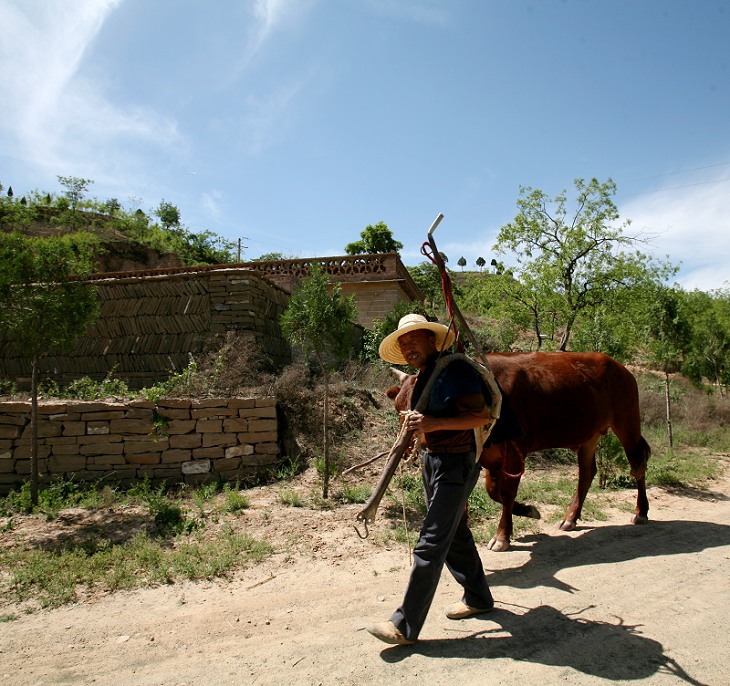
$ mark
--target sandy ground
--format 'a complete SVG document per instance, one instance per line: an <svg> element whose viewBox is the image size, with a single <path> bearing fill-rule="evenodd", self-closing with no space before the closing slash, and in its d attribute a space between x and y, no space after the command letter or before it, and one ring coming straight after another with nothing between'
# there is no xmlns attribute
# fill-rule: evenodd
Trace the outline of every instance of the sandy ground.
<svg viewBox="0 0 730 686"><path fill-rule="evenodd" d="M58 684L102 684L107 686L293 684L460 684L700 684L722 686L730 683L730 477L726 476L705 492L672 493L656 488L650 490L651 520L647 526L629 526L627 512L611 511L608 521L587 523L571 534L556 531L553 524L543 524L540 533L517 539L506 554L480 550L498 606L490 615L459 621L446 620L442 610L460 596L455 582L445 573L418 645L394 648L376 640L363 629L366 623L385 620L400 601L409 570L407 549L377 543L377 534L362 542L351 528L358 505L323 511L279 506L264 488L253 494L252 509L245 514L252 534L265 525L289 543L262 564L239 573L233 581L179 584L93 598L73 606L21 615L16 620L0 624L0 683L14 686Z"/></svg>

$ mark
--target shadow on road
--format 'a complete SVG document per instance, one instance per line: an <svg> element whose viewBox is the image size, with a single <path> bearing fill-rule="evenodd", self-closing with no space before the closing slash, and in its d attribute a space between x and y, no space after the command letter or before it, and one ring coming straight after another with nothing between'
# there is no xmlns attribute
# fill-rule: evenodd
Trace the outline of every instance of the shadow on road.
<svg viewBox="0 0 730 686"><path fill-rule="evenodd" d="M665 655L661 644L655 640L642 636L637 626L629 626L620 621L615 624L578 617L590 607L569 616L550 606L541 606L520 615L504 609L495 609L480 622L499 625L456 639L423 640L413 646L390 648L381 652L381 659L391 663L399 662L414 654L435 658L484 659L484 671L490 670L489 658L502 658L544 665L571 668L582 673L614 681L639 681L660 672L672 675L693 686L705 686L687 674L684 669L671 658Z"/></svg>
<svg viewBox="0 0 730 686"><path fill-rule="evenodd" d="M730 526L698 521L650 521L646 526L609 526L593 528L583 527L584 531L580 536L551 535L541 534L522 537L511 546L515 550L520 550L520 543L534 543L529 549L531 557L526 563L516 567L498 570L489 576L489 584L495 586L510 586L516 588L530 588L540 585L572 591L570 587L554 577L559 571L570 568L623 562L640 558L691 553L711 548L730 545ZM489 568L489 556L484 556L485 567Z"/></svg>

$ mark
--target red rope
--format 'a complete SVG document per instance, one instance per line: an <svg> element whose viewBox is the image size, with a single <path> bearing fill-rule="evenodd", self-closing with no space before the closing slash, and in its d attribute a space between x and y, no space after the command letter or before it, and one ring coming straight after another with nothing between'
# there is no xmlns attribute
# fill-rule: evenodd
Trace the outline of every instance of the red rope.
<svg viewBox="0 0 730 686"><path fill-rule="evenodd" d="M464 353L465 349L461 338L460 333L456 327L454 311L453 288L452 280L446 269L439 267L442 291L447 310L449 317L449 328L454 330L456 337L457 352ZM432 252L431 246L429 242L424 242L421 247L421 253L429 259L435 266L439 266Z"/></svg>
<svg viewBox="0 0 730 686"><path fill-rule="evenodd" d="M458 330L456 328L455 322L453 292L453 286L451 278L445 267L439 267L441 279L442 291L450 321L449 328L453 328L456 334L456 345L459 352L464 353L465 349ZM519 478L525 473L525 457L522 452L518 449L514 441L510 441L509 444L519 457L521 466L520 472L516 474L509 473L505 468L507 457L507 442L503 443L500 447L500 451L502 459L502 472L505 477L512 478ZM429 259L434 265L439 266L433 254L430 242L427 241L422 244L421 253Z"/></svg>
<svg viewBox="0 0 730 686"><path fill-rule="evenodd" d="M502 459L502 472L504 476L509 478L518 479L525 473L525 456L517 447L514 441L509 441L509 443L505 442L500 445L500 451ZM516 452L520 459L521 465L521 472L514 474L506 471L505 466L507 458L507 454L508 444Z"/></svg>

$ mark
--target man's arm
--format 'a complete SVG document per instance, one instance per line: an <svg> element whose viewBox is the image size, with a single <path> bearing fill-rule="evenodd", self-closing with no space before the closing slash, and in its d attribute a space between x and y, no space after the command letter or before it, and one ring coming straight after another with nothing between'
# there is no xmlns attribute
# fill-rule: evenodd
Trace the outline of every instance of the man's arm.
<svg viewBox="0 0 730 686"><path fill-rule="evenodd" d="M472 429L490 423L491 419L490 411L486 404L484 397L481 393L472 393L459 397L455 403L458 411L457 415L446 417L435 417L415 412L410 412L406 419L406 429L422 433L446 430L463 430Z"/></svg>

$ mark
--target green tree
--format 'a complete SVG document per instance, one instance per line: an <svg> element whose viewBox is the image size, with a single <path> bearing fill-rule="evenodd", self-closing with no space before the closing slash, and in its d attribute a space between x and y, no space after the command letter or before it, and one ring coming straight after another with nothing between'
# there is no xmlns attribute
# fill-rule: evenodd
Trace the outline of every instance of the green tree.
<svg viewBox="0 0 730 686"><path fill-rule="evenodd" d="M195 232L182 228L170 229L169 233L172 238L172 248L178 255L186 266L190 266L202 264L226 264L234 262L234 244L222 237L210 231Z"/></svg>
<svg viewBox="0 0 730 686"><path fill-rule="evenodd" d="M480 271L481 273L482 271L484 266L486 265L486 261L483 257L479 256L476 260L476 264Z"/></svg>
<svg viewBox="0 0 730 686"><path fill-rule="evenodd" d="M279 261L287 259L292 259L280 252L269 252L251 260L251 262L258 262Z"/></svg>
<svg viewBox="0 0 730 686"><path fill-rule="evenodd" d="M403 247L402 243L394 239L392 232L385 223L381 221L374 225L368 225L361 233L361 240L345 245L345 252L349 255L386 253L400 251Z"/></svg>
<svg viewBox="0 0 730 686"><path fill-rule="evenodd" d="M118 211L122 209L121 203L119 202L117 198L110 198L103 204L101 209L105 212L110 216L114 216Z"/></svg>
<svg viewBox="0 0 730 686"><path fill-rule="evenodd" d="M323 376L324 384L323 429L323 462L324 466L323 489L323 499L328 497L330 465L328 429L329 415L329 383L330 375L328 358L332 354L337 360L345 358L351 349L352 335L352 322L357 318L357 308L353 297L343 298L339 284L331 284L327 273L321 265L314 263L310 267L310 276L302 280L292 295L288 306L281 318L282 331L292 345L300 346L305 355L315 357Z"/></svg>
<svg viewBox="0 0 730 686"><path fill-rule="evenodd" d="M94 180L71 176L64 176L58 175L57 180L65 189L64 196L68 199L71 211L75 211L80 203L83 199L90 185L94 184Z"/></svg>
<svg viewBox="0 0 730 686"><path fill-rule="evenodd" d="M462 271L467 264L467 262L466 258L462 256L457 262L458 266L460 266Z"/></svg>
<svg viewBox="0 0 730 686"><path fill-rule="evenodd" d="M441 277L438 267L430 261L425 261L416 266L407 267L409 273L418 287L425 296L430 308L433 309L437 303L443 304Z"/></svg>
<svg viewBox="0 0 730 686"><path fill-rule="evenodd" d="M84 220L79 208L89 187L94 181L90 179L70 176L58 176L57 178L59 182L66 190L56 201L56 208L61 211L54 217L50 220L54 223L64 227L71 232L77 231L84 224Z"/></svg>
<svg viewBox="0 0 730 686"><path fill-rule="evenodd" d="M154 212L154 213L159 219L164 229L169 230L176 227L179 227L181 222L181 215L179 209L171 203L167 202L163 198Z"/></svg>
<svg viewBox="0 0 730 686"><path fill-rule="evenodd" d="M645 320L645 302L639 297L637 291L622 293L610 298L600 305L594 308L582 318L574 333L571 348L576 351L592 352L599 351L607 354L624 363L630 362L643 341L641 328L637 323Z"/></svg>
<svg viewBox="0 0 730 686"><path fill-rule="evenodd" d="M21 229L27 227L32 220L33 216L32 209L15 200L11 186L8 190L7 194L3 193L4 187L0 182L0 230L6 230Z"/></svg>
<svg viewBox="0 0 730 686"><path fill-rule="evenodd" d="M629 222L618 224L619 214L612 198L617 190L612 180L601 183L594 178L587 183L582 179L575 179L576 200L574 208L570 208L565 190L552 200L541 190L522 187L517 204L519 210L515 219L500 230L495 248L499 254L514 253L517 264L514 270L515 280L534 291L543 314L532 308L539 342L545 322L544 316L555 319L555 324L560 330L559 350L566 350L579 315L589 314L607 300L615 290L643 286L648 282L659 282L677 271L667 263L654 263L636 248L640 239L624 234ZM525 307L524 299L516 296L525 290L516 286L513 296L516 308Z"/></svg>
<svg viewBox="0 0 730 686"><path fill-rule="evenodd" d="M697 384L706 379L720 390L724 395L724 389L730 382L730 291L719 290L708 293L696 290L688 293L683 293L684 308L691 323L692 333L689 349L686 353L682 370L684 374Z"/></svg>
<svg viewBox="0 0 730 686"><path fill-rule="evenodd" d="M670 374L681 370L684 358L691 345L692 328L683 307L681 294L677 290L666 287L659 287L653 295L648 312L649 349L652 363L664 373L667 430L669 447L673 448L672 415L670 385Z"/></svg>
<svg viewBox="0 0 730 686"><path fill-rule="evenodd" d="M0 332L30 359L31 368L31 501L34 506L38 501L38 463L37 396L39 365L44 355L56 349L66 350L71 348L98 314L99 307L96 289L83 280L94 271L97 240L86 232L58 237L40 238L29 238L16 232L0 234Z"/></svg>

